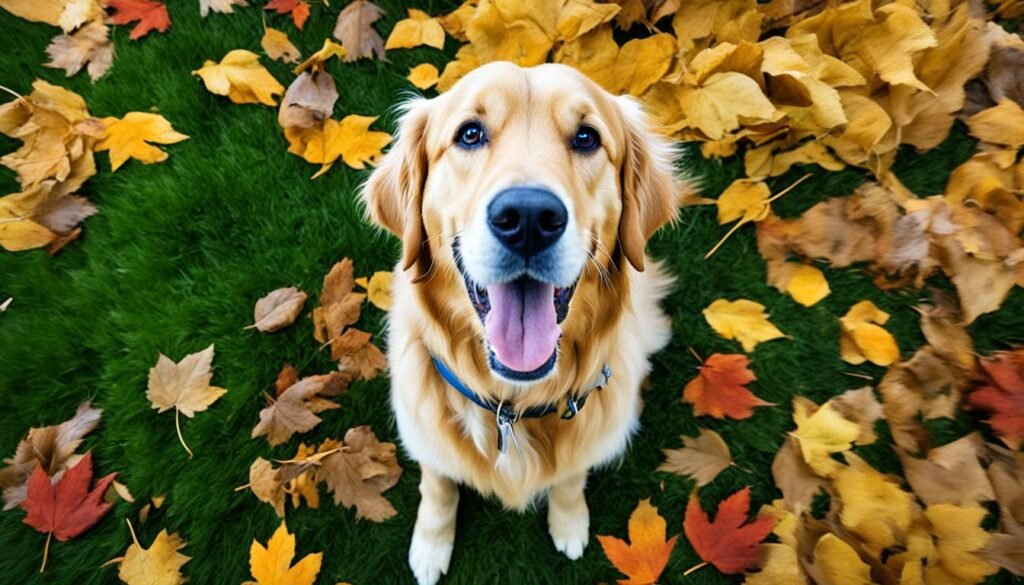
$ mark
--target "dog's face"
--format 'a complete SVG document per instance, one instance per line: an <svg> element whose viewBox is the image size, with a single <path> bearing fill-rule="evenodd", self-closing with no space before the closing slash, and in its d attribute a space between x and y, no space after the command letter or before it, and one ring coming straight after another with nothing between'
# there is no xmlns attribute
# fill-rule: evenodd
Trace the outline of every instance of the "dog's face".
<svg viewBox="0 0 1024 585"><path fill-rule="evenodd" d="M540 380L555 369L565 320L572 318L573 297L582 278L608 279L609 272L643 268L644 246L652 232L675 215L677 191L670 164L671 149L651 133L637 105L629 98L615 98L573 69L555 64L526 69L507 63L492 63L473 71L442 97L411 102L402 121L398 141L369 180L364 193L373 219L403 239L405 268L425 287L436 274L457 272L465 288L458 300L448 299L445 311L474 312L485 343L481 348L492 371L504 379L521 382Z"/></svg>

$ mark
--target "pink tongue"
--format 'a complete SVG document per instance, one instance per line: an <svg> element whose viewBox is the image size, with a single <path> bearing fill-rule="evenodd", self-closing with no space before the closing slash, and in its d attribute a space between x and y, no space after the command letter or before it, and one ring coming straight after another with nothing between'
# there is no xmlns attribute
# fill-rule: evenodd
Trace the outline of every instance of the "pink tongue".
<svg viewBox="0 0 1024 585"><path fill-rule="evenodd" d="M522 372L529 372L542 366L552 355L559 337L559 333L553 299L554 289L553 285L527 280L487 286L491 309L485 320L485 328L488 339L499 361L511 369Z"/></svg>

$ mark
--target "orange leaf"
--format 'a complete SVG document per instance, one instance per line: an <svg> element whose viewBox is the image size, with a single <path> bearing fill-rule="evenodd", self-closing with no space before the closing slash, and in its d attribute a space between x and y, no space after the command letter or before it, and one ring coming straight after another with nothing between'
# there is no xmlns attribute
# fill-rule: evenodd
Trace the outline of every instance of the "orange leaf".
<svg viewBox="0 0 1024 585"><path fill-rule="evenodd" d="M310 6L302 0L272 0L263 8L266 10L273 10L280 14L290 14L297 29L302 30L304 25L310 14Z"/></svg>
<svg viewBox="0 0 1024 585"><path fill-rule="evenodd" d="M666 522L651 505L649 498L640 501L629 519L628 528L630 544L614 536L601 536L597 537L607 557L618 570L627 575L629 579L617 581L621 585L646 585L656 582L662 573L676 544L678 535L666 540Z"/></svg>
<svg viewBox="0 0 1024 585"><path fill-rule="evenodd" d="M692 493L686 512L684 522L684 531L693 548L704 562L714 566L725 574L737 574L756 566L758 562L760 543L773 530L775 519L769 516L761 517L746 525L750 502L750 491L749 487L733 494L720 503L714 522L710 522L707 515L701 507L696 490Z"/></svg>
<svg viewBox="0 0 1024 585"><path fill-rule="evenodd" d="M749 418L752 414L752 407L774 405L760 399L747 389L745 385L756 380L756 376L749 368L749 359L743 354L716 354L711 355L701 366L699 375L686 385L683 395L683 401L694 405L694 414L698 416L707 415L720 419L728 417L738 420Z"/></svg>
<svg viewBox="0 0 1024 585"><path fill-rule="evenodd" d="M108 5L116 11L111 16L111 22L120 25L127 24L134 21L138 21L130 35L130 40L136 40L146 35L153 30L161 32L166 32L171 24L171 20L166 5L158 1L146 0L108 0Z"/></svg>
<svg viewBox="0 0 1024 585"><path fill-rule="evenodd" d="M1011 352L997 352L993 357L980 361L989 382L978 388L969 395L968 401L971 406L991 412L992 416L987 420L994 432L1012 449L1018 450L1024 442L1024 349Z"/></svg>

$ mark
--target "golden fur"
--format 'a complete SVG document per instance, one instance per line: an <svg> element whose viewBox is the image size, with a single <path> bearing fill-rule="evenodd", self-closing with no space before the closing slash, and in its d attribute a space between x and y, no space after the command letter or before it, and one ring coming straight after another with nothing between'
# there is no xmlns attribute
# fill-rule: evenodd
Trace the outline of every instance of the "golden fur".
<svg viewBox="0 0 1024 585"><path fill-rule="evenodd" d="M573 559L579 556L587 542L589 519L583 492L587 470L621 455L636 427L641 405L639 387L649 371L648 356L667 343L671 325L657 305L672 283L658 264L645 259L644 246L653 231L674 218L682 188L673 178L671 148L649 129L645 116L630 97L614 97L571 68L553 64L526 69L507 63L494 63L475 70L442 97L407 103L397 142L369 180L363 193L372 219L402 239L404 252L395 272L392 309L389 318L389 356L393 404L404 448L421 464L423 497L410 550L410 563L420 583L434 583L447 569L453 541L458 494L456 483L463 483L520 511L547 494L550 531L557 547ZM516 184L540 184L566 199L588 256L561 332L556 369L547 378L528 384L508 382L491 372L483 348L484 331L455 263L452 245L456 235L469 233L489 195ZM566 421L555 415L521 420L514 426L522 452L498 457L494 416L457 393L435 372L430 356L438 356L475 392L519 409L561 401L569 392L590 386L606 362L614 373L608 388L592 393L575 419ZM487 147L469 153L452 146L457 128L469 118L484 120L492 135ZM586 157L570 149L567 142L584 121L601 133L602 148Z"/></svg>

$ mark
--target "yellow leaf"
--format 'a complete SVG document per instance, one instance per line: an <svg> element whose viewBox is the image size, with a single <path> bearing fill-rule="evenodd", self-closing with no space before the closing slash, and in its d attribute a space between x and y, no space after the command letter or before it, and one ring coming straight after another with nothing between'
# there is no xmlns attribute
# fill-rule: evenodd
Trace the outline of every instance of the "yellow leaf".
<svg viewBox="0 0 1024 585"><path fill-rule="evenodd" d="M724 72L711 75L701 87L685 87L680 89L679 100L688 126L700 130L709 138L715 140L722 138L726 133L739 127L741 118L757 121L768 120L775 112L775 108L754 80L742 74L734 72Z"/></svg>
<svg viewBox="0 0 1024 585"><path fill-rule="evenodd" d="M612 93L627 93L631 95L638 96L645 92L650 86L660 80L666 73L671 64L675 49L674 39L667 32L640 39L633 39L622 46L617 55L614 71L615 86Z"/></svg>
<svg viewBox="0 0 1024 585"><path fill-rule="evenodd" d="M229 97L232 102L241 104L250 103L259 103L270 106L276 106L275 94L283 94L284 88L259 62L259 56L249 51L240 49L229 52L219 64L212 61L206 61L203 67L193 73L201 78L209 91L215 94Z"/></svg>
<svg viewBox="0 0 1024 585"><path fill-rule="evenodd" d="M759 221L767 217L770 210L768 203L771 193L768 187L764 182L754 179L737 179L720 195L716 202L718 209L718 221L720 225L740 219L745 222Z"/></svg>
<svg viewBox="0 0 1024 585"><path fill-rule="evenodd" d="M148 549L143 548L135 538L134 530L132 533L133 542L129 547L120 563L118 577L127 585L180 585L186 581L180 573L181 567L191 559L177 551L187 545L177 534L170 534L162 529Z"/></svg>
<svg viewBox="0 0 1024 585"><path fill-rule="evenodd" d="M370 302L379 308L385 311L389 310L392 304L392 298L391 294L393 275L392 271L379 271L374 273L365 287L367 290L367 297Z"/></svg>
<svg viewBox="0 0 1024 585"><path fill-rule="evenodd" d="M814 549L814 563L808 572L818 585L874 585L870 572L870 568L859 556L851 546L832 533L827 533L819 539Z"/></svg>
<svg viewBox="0 0 1024 585"><path fill-rule="evenodd" d="M322 553L315 553L304 556L295 566L290 566L295 556L295 537L287 531L287 525L283 522L273 534L266 547L254 540L250 549L250 570L255 581L248 581L243 585L313 585L322 563Z"/></svg>
<svg viewBox="0 0 1024 585"><path fill-rule="evenodd" d="M440 22L421 10L410 8L408 12L409 17L396 23L386 42L385 50L417 47L423 44L437 49L444 49L445 32Z"/></svg>
<svg viewBox="0 0 1024 585"><path fill-rule="evenodd" d="M95 151L100 152L109 150L112 171L116 171L131 157L145 164L161 162L168 158L168 153L148 143L165 144L172 144L188 139L186 135L176 132L168 121L160 115L142 112L130 112L121 119L110 117L102 119L104 130L102 138L95 146Z"/></svg>
<svg viewBox="0 0 1024 585"><path fill-rule="evenodd" d="M608 22L620 12L620 6L612 3L597 3L590 0L568 0L561 9L556 26L557 31L562 40L567 42L575 39L600 25Z"/></svg>
<svg viewBox="0 0 1024 585"><path fill-rule="evenodd" d="M554 19L549 24L544 16L551 7L545 6L547 2L507 2L499 7L500 0L481 0L474 16L467 26L466 34L475 55L483 62L505 60L524 66L531 66L543 63L554 42L553 33L545 30L545 26L550 24L553 30ZM553 6L557 3L549 3Z"/></svg>
<svg viewBox="0 0 1024 585"><path fill-rule="evenodd" d="M809 411L813 404L805 400L794 400L793 409L793 419L797 427L792 434L798 440L802 457L811 469L822 476L827 476L839 469L840 464L829 456L832 454L848 451L861 432L860 426L855 422L845 419L828 401L811 414Z"/></svg>
<svg viewBox="0 0 1024 585"><path fill-rule="evenodd" d="M210 370L214 353L214 344L203 350L187 356L177 363L160 353L156 365L149 370L148 384L146 395L152 406L161 413L174 408L176 413L175 419L179 440L191 457L192 453L181 436L178 413L192 418L196 412L202 412L227 392L227 390L209 385L213 375Z"/></svg>
<svg viewBox="0 0 1024 585"><path fill-rule="evenodd" d="M439 79L439 71L433 64L427 63L423 63L410 69L407 79L416 87L422 90L427 89L437 84Z"/></svg>
<svg viewBox="0 0 1024 585"><path fill-rule="evenodd" d="M884 80L893 85L906 85L928 92L932 91L916 77L914 70L914 59L920 52L937 45L937 40L931 30L914 8L895 3L879 7L874 14L876 24L861 28L855 50L862 60Z"/></svg>
<svg viewBox="0 0 1024 585"><path fill-rule="evenodd" d="M823 273L818 268L808 265L800 265L791 276L785 290L798 303L809 308L830 294L830 287Z"/></svg>
<svg viewBox="0 0 1024 585"><path fill-rule="evenodd" d="M841 351L843 360L856 365L868 361L880 366L888 366L899 359L899 349L893 336L880 326L887 322L889 314L881 310L868 299L855 304L840 321L841 327Z"/></svg>
<svg viewBox="0 0 1024 585"><path fill-rule="evenodd" d="M747 575L743 585L804 585L808 582L802 570L795 550L789 546L776 543L762 543L760 550L760 571Z"/></svg>
<svg viewBox="0 0 1024 585"><path fill-rule="evenodd" d="M264 35L261 40L261 46L267 55L272 59L281 61L287 63L297 63L301 55L300 51L291 42L286 33L269 27L267 27Z"/></svg>
<svg viewBox="0 0 1024 585"><path fill-rule="evenodd" d="M343 58L347 53L346 49L341 45L329 39L325 39L322 48L313 54L305 61L293 70L296 75L311 67L322 69L324 64L329 58L334 57Z"/></svg>
<svg viewBox="0 0 1024 585"><path fill-rule="evenodd" d="M985 142L1008 146L1014 149L1018 149L1024 145L1024 111L1017 103L1010 99L1004 98L995 106L981 111L967 119L967 124L971 135Z"/></svg>
<svg viewBox="0 0 1024 585"><path fill-rule="evenodd" d="M312 178L318 177L327 171L339 157L349 166L356 169L364 169L367 163L374 163L382 154L381 149L391 141L391 136L384 132L370 131L369 126L378 118L355 115L350 115L339 121L328 119L321 125L303 129L299 128L286 128L285 135L291 145L288 151L303 157L308 162L322 164L321 168Z"/></svg>
<svg viewBox="0 0 1024 585"><path fill-rule="evenodd" d="M932 533L936 541L935 552L925 569L925 583L980 583L986 576L994 574L999 569L980 555L992 537L980 525L988 512L979 505L962 507L951 504L936 504L927 507L924 513L932 527Z"/></svg>
<svg viewBox="0 0 1024 585"><path fill-rule="evenodd" d="M783 333L768 321L768 316L765 312L765 307L758 303L744 299L733 301L718 299L706 308L703 313L708 323L718 334L727 339L734 339L740 342L745 352L751 352L761 342L786 337Z"/></svg>
<svg viewBox="0 0 1024 585"><path fill-rule="evenodd" d="M0 0L0 7L6 10L18 18L34 22L41 22L56 26L66 4L66 0Z"/></svg>
<svg viewBox="0 0 1024 585"><path fill-rule="evenodd" d="M911 524L914 501L911 494L902 490L898 483L890 480L855 455L847 453L846 458L850 465L837 469L833 484L842 502L840 521L863 541L873 551L880 553L884 549L896 544Z"/></svg>

